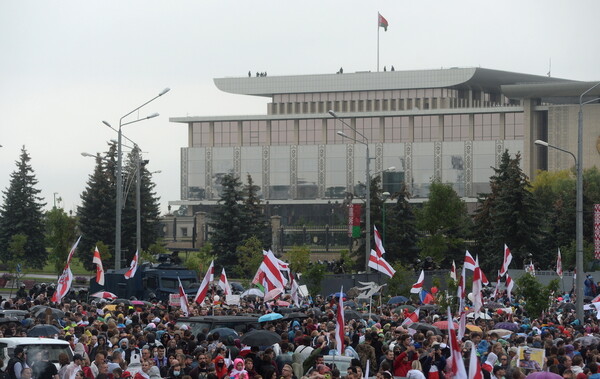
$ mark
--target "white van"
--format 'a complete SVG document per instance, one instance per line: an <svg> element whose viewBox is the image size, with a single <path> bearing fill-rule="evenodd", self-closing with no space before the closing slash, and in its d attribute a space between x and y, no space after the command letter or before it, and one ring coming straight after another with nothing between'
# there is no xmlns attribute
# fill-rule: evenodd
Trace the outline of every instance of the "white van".
<svg viewBox="0 0 600 379"><path fill-rule="evenodd" d="M11 338L0 338L0 357L4 362L2 369L4 370L7 366L9 359L13 357L14 349L18 346L23 347L27 353L27 363L30 367L33 363L33 360L39 351L47 351L48 353L49 361L55 364L59 369L58 356L62 353L66 353L71 362L73 358L73 354L70 345L67 341L49 338L17 337Z"/></svg>

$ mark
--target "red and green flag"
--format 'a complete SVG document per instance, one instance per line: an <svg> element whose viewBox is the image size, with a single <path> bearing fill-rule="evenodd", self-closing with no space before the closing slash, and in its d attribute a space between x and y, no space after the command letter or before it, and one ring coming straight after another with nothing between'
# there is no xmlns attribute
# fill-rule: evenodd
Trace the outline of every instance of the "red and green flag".
<svg viewBox="0 0 600 379"><path fill-rule="evenodd" d="M387 31L388 26L388 22L382 15L378 13L378 23L379 27L383 27L385 32L386 31Z"/></svg>
<svg viewBox="0 0 600 379"><path fill-rule="evenodd" d="M351 204L349 210L349 220L351 236L353 238L360 238L361 236L360 219L361 221L361 204Z"/></svg>

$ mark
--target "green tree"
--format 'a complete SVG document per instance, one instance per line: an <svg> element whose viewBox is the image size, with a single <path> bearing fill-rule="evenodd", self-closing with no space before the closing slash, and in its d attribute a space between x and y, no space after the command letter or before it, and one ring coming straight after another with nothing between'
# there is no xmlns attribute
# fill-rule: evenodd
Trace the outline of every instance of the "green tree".
<svg viewBox="0 0 600 379"><path fill-rule="evenodd" d="M513 256L514 265L520 265L529 254L535 254L536 267L546 268L554 262L555 253L542 248L544 237L546 233L545 222L539 205L530 190L531 186L526 176L520 167L520 153L512 159L507 149L502 155L499 167L494 169L495 174L490 179L491 194L480 194L478 208L475 215L475 234L482 267L488 271L499 268L502 263L503 249L505 243L510 248Z"/></svg>
<svg viewBox="0 0 600 379"><path fill-rule="evenodd" d="M414 281L414 273L409 267L398 261L391 266L397 271L394 276L387 281L387 287L386 291L391 297L401 295L408 297L410 296L410 289Z"/></svg>
<svg viewBox="0 0 600 379"><path fill-rule="evenodd" d="M122 214L122 244L123 258L127 261L132 259L137 249L137 210L136 193L138 162L139 160L140 176L140 213L141 247L142 251L147 250L149 246L157 241L158 237L158 228L160 212L159 207L159 202L160 198L156 195L155 188L155 184L152 180L152 175L147 168L148 161L142 159L141 153L139 147L135 147L128 155L127 163L124 169L125 177L124 184L125 198L124 208Z"/></svg>
<svg viewBox="0 0 600 379"><path fill-rule="evenodd" d="M392 194L392 199L396 199L396 203L386 209L386 240L385 238L386 259L391 262L401 261L406 264L413 261L418 257L419 251L418 243L420 234L416 225L416 217L413 207L409 202L410 195L405 186L403 184L399 192Z"/></svg>
<svg viewBox="0 0 600 379"><path fill-rule="evenodd" d="M325 276L325 265L316 263L311 263L306 271L302 276L302 280L307 286L310 295L315 296L320 293L321 289L321 284Z"/></svg>
<svg viewBox="0 0 600 379"><path fill-rule="evenodd" d="M547 287L542 285L533 275L526 273L516 281L517 287L516 294L522 296L526 301L524 308L528 316L533 319L541 316L543 312L547 310L551 303L551 290L557 287L557 283L550 283Z"/></svg>
<svg viewBox="0 0 600 379"><path fill-rule="evenodd" d="M294 246L287 254L290 264L290 268L292 272L297 273L304 273L307 269L310 263L310 255L311 253L308 247L304 246Z"/></svg>
<svg viewBox="0 0 600 379"><path fill-rule="evenodd" d="M84 267L89 270L95 270L92 261L94 249L99 240L108 245L114 253L115 232L116 202L115 198L116 190L115 176L116 162L116 148L113 143L104 157L99 154L96 158L96 165L94 171L88 179L86 187L80 196L81 204L77 209L78 221L78 226L81 233L81 239L77 250L77 254ZM114 268L114 261L103 258L103 265L105 269Z"/></svg>
<svg viewBox="0 0 600 379"><path fill-rule="evenodd" d="M76 219L70 216L61 208L54 207L52 210L46 212L45 218L46 232L46 244L51 250L49 257L54 264L56 273L60 273L64 267L71 247L77 238L76 233Z"/></svg>
<svg viewBox="0 0 600 379"><path fill-rule="evenodd" d="M9 272L15 272L18 264L23 268L27 267L28 259L26 249L28 236L24 234L17 234L12 236L11 240L9 243L8 250L11 256L11 260L7 261Z"/></svg>
<svg viewBox="0 0 600 379"><path fill-rule="evenodd" d="M209 225L211 232L209 232L209 239L213 246L215 251L219 252L217 259L217 265L231 267L238 265L238 258L236 252L239 245L249 237L248 230L248 222L247 213L244 206L244 199L241 182L238 177L232 174L227 174L222 179L222 194L213 212L210 217Z"/></svg>
<svg viewBox="0 0 600 379"><path fill-rule="evenodd" d="M252 236L237 247L236 251L239 262L233 269L233 271L238 278L252 278L255 274L263 259L263 247L262 243L256 236ZM230 267L232 266L226 265L224 267Z"/></svg>
<svg viewBox="0 0 600 379"><path fill-rule="evenodd" d="M416 213L417 226L427 234L418 242L422 257L431 257L437 264L450 263L452 259L457 259L464 255L465 240L468 236L471 221L468 215L466 205L449 184L443 184L438 181L433 181L430 186L430 191L428 199Z"/></svg>
<svg viewBox="0 0 600 379"><path fill-rule="evenodd" d="M260 187L254 184L253 179L249 173L247 176L247 182L244 186L243 190L244 198L244 205L246 216L248 219L248 235L257 237L263 248L271 245L271 229L270 222L265 215L264 208L259 196Z"/></svg>
<svg viewBox="0 0 600 379"><path fill-rule="evenodd" d="M14 235L21 234L27 237L24 249L29 267L42 268L46 261L47 257L44 241L44 233L43 208L45 204L39 195L41 191L35 187L38 183L30 163L31 158L23 145L21 151L20 158L16 163L17 168L11 175L9 187L3 193L4 200L0 210L0 258L4 261L10 261L13 257L9 247Z"/></svg>
<svg viewBox="0 0 600 379"><path fill-rule="evenodd" d="M199 251L192 253L188 259L184 263L185 267L190 270L195 270L199 276L204 275L210 264L210 263L216 259L216 256L214 255L212 245L209 243L205 243Z"/></svg>

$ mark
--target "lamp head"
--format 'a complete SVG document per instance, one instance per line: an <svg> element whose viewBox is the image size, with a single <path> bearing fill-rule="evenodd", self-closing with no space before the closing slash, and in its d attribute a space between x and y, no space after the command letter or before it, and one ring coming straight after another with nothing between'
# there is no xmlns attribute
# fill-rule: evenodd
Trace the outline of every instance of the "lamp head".
<svg viewBox="0 0 600 379"><path fill-rule="evenodd" d="M147 119L154 118L159 116L159 113L154 113L146 117Z"/></svg>
<svg viewBox="0 0 600 379"><path fill-rule="evenodd" d="M390 166L392 167L389 167L385 170L389 172L394 172L396 171L396 167L394 166Z"/></svg>
<svg viewBox="0 0 600 379"><path fill-rule="evenodd" d="M343 137L348 137L345 133L341 131L338 131L335 133Z"/></svg>
<svg viewBox="0 0 600 379"><path fill-rule="evenodd" d="M338 118L337 114L332 110L329 110L328 112L332 117L337 118Z"/></svg>
<svg viewBox="0 0 600 379"><path fill-rule="evenodd" d="M111 128L113 127L108 122L103 120L102 123Z"/></svg>
<svg viewBox="0 0 600 379"><path fill-rule="evenodd" d="M158 96L161 96L165 94L170 91L170 88L166 87L168 88L163 89L159 94Z"/></svg>
<svg viewBox="0 0 600 379"><path fill-rule="evenodd" d="M549 146L548 142L541 140L537 139L539 140L535 140L534 143L537 145L548 147Z"/></svg>
<svg viewBox="0 0 600 379"><path fill-rule="evenodd" d="M80 154L84 157L95 157L95 155L85 152L83 152Z"/></svg>

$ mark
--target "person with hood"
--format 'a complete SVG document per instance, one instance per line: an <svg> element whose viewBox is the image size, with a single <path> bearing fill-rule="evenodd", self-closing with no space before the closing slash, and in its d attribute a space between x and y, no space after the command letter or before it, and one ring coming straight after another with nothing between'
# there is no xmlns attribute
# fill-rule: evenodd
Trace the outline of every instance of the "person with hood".
<svg viewBox="0 0 600 379"><path fill-rule="evenodd" d="M407 350L402 352L395 358L393 367L394 371L394 376L407 377L409 370L413 369L412 364L413 361L418 361L419 356L415 349L414 345L410 345Z"/></svg>
<svg viewBox="0 0 600 379"><path fill-rule="evenodd" d="M248 379L249 377L248 373L245 369L245 365L244 360L240 358L236 358L234 361L233 366L230 372L229 373L229 377L235 379Z"/></svg>
<svg viewBox="0 0 600 379"><path fill-rule="evenodd" d="M217 355L213 361L213 362L215 366L216 376L217 374L218 379L222 379L228 376L228 368L225 364L225 360L223 356L221 355Z"/></svg>
<svg viewBox="0 0 600 379"><path fill-rule="evenodd" d="M146 360L142 362L141 366L141 370L136 373L134 377L134 379L149 379L150 377L149 373L152 366L151 362L148 360Z"/></svg>

